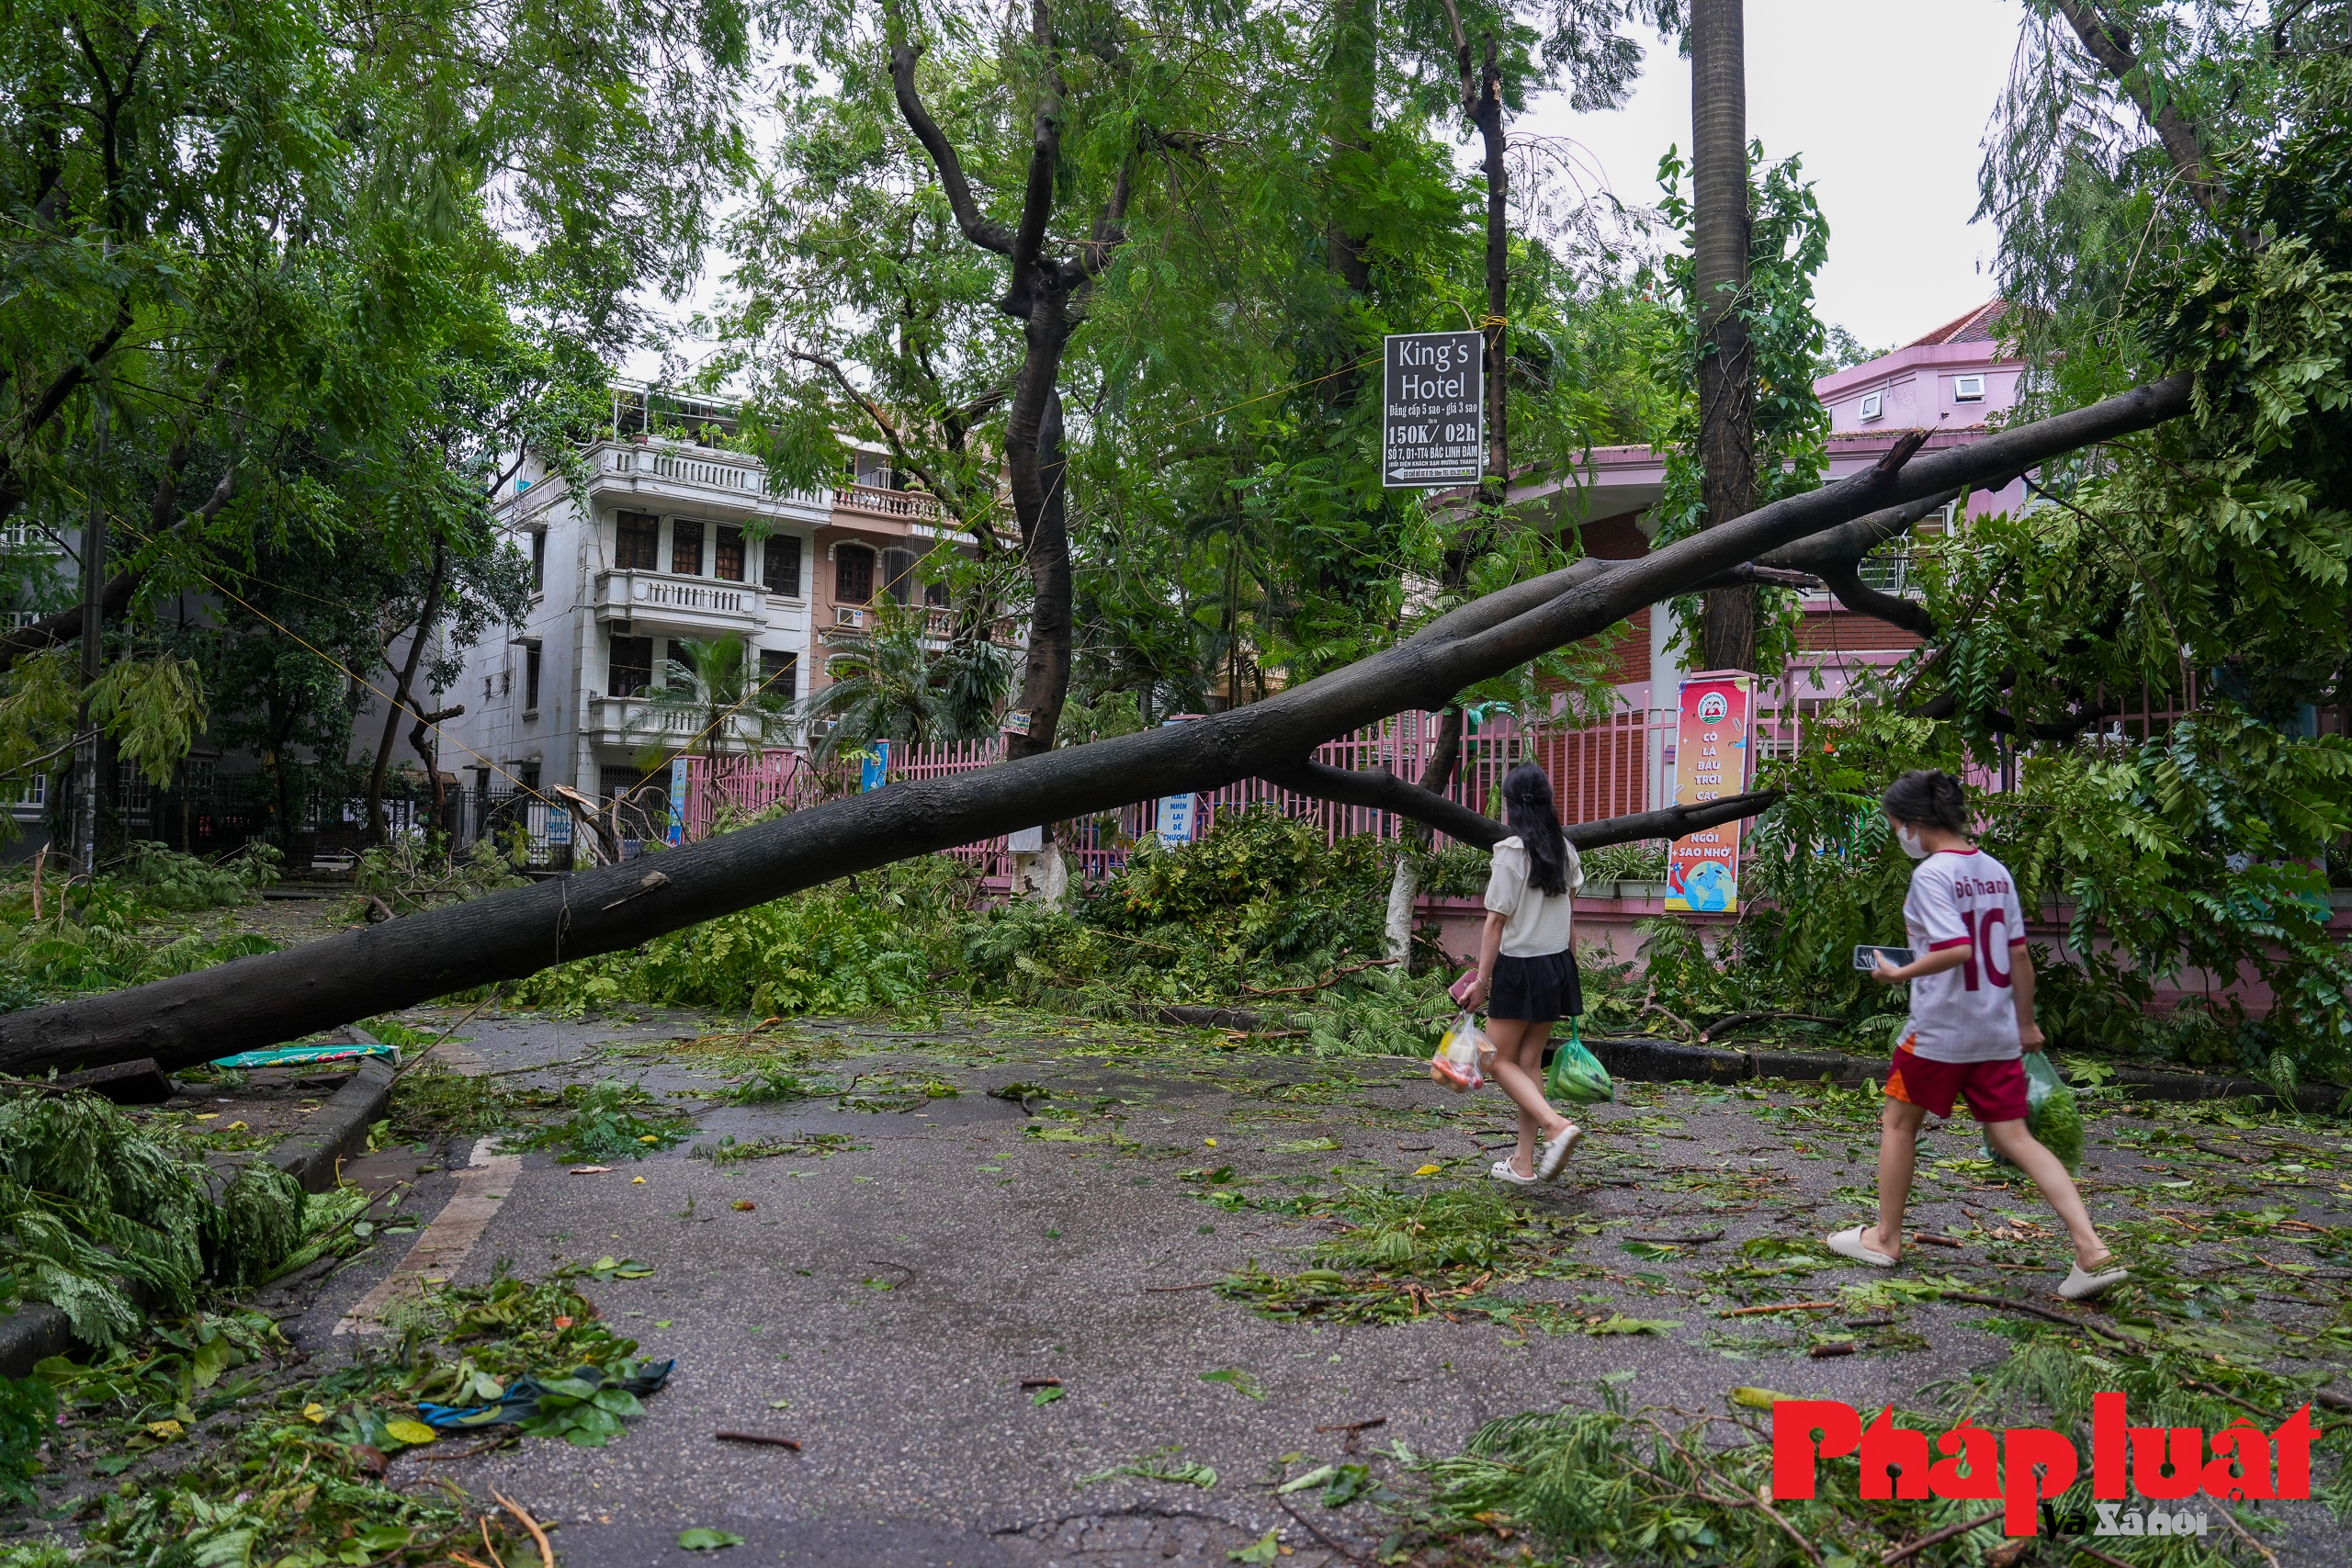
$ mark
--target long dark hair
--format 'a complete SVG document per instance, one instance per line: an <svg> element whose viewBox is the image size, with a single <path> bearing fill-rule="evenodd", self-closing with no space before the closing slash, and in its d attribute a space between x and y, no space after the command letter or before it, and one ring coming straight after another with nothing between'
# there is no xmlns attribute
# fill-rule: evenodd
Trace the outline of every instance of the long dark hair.
<svg viewBox="0 0 2352 1568"><path fill-rule="evenodd" d="M1528 761L1513 768L1505 779L1501 789L1506 826L1523 844L1531 861L1530 884L1541 893L1554 897L1567 893L1566 844L1548 777L1538 764Z"/></svg>
<svg viewBox="0 0 2352 1568"><path fill-rule="evenodd" d="M1969 829L1965 795L1959 781L1948 773L1932 771L1915 771L1904 773L1886 788L1882 796L1882 807L1890 818L1916 826L1933 826L1963 837Z"/></svg>

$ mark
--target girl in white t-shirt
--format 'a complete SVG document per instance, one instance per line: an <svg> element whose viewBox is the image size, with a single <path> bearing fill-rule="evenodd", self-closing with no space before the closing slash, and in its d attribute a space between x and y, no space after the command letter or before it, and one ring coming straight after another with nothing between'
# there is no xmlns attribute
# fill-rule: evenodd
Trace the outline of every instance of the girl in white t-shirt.
<svg viewBox="0 0 2352 1568"><path fill-rule="evenodd" d="M1579 981L1571 949L1573 894L1583 879L1578 854L1563 835L1548 778L1539 765L1525 761L1508 773L1501 790L1506 824L1513 834L1494 845L1476 978L1464 1003L1469 1010L1487 1010L1487 1033L1497 1052L1493 1076L1519 1107L1519 1139L1511 1157L1496 1163L1489 1173L1498 1179L1522 1185L1555 1178L1583 1133L1551 1107L1546 1100L1541 1062L1554 1021L1583 1011Z"/></svg>

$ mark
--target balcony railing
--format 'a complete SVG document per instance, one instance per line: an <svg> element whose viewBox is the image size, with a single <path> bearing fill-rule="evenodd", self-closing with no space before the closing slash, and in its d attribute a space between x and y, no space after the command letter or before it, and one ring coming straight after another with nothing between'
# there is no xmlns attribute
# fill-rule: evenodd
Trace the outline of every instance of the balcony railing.
<svg viewBox="0 0 2352 1568"><path fill-rule="evenodd" d="M936 525L944 513L941 503L935 497L920 493L853 483L835 491L835 510L866 514L894 521Z"/></svg>
<svg viewBox="0 0 2352 1568"><path fill-rule="evenodd" d="M681 710L658 708L644 696L615 697L591 694L588 699L591 738L607 744L633 744L650 741L681 742L700 735L710 722L709 716L699 709ZM723 720L714 737L720 750L736 750L780 740L782 737L772 732L764 738L759 717L737 712Z"/></svg>
<svg viewBox="0 0 2352 1568"><path fill-rule="evenodd" d="M756 585L727 583L639 570L615 570L598 574L596 605L598 618L677 626L692 632L738 632L753 630L763 623L765 594Z"/></svg>
<svg viewBox="0 0 2352 1568"><path fill-rule="evenodd" d="M640 475L751 495L765 493L765 468L754 460L732 459L713 456L705 449L684 450L650 444L605 447L605 471Z"/></svg>
<svg viewBox="0 0 2352 1568"><path fill-rule="evenodd" d="M949 606L923 606L923 635L926 640L944 644L953 639L956 633L959 613ZM861 633L872 628L874 613L869 605L836 604L833 607L833 617L830 631ZM989 639L1000 647L1016 648L1020 647L1019 625L1015 617L1000 617L989 626Z"/></svg>

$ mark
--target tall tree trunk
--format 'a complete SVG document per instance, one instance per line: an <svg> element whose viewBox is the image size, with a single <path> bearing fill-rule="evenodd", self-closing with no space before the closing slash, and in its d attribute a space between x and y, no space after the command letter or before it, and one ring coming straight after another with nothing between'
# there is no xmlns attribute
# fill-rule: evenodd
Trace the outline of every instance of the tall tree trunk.
<svg viewBox="0 0 2352 1568"><path fill-rule="evenodd" d="M894 96L902 118L931 160L962 233L976 246L1005 256L1012 265L998 310L1023 321L1026 353L1007 415L1004 457L1012 499L1036 596L1022 704L1029 717L1027 733L1006 737L1009 758L1051 751L1069 676L1071 615L1065 465L1057 381L1059 365L1092 285L1125 239L1124 218L1131 186L1131 166L1123 164L1091 233L1068 260L1047 254L1048 229L1057 203L1065 94L1047 0L1031 0L1031 43L1042 63L1031 116L1030 156L1018 224L1007 227L981 211L955 147L923 106L915 79L922 47L906 37L907 20L894 0L885 0Z"/></svg>
<svg viewBox="0 0 2352 1568"><path fill-rule="evenodd" d="M366 800L371 841L380 846L389 840L389 825L383 808L383 792L401 715L414 707L413 695L415 675L437 617L447 567L447 544L435 542L427 585L408 653L397 674L394 691L390 694L379 743L371 770Z"/></svg>
<svg viewBox="0 0 2352 1568"><path fill-rule="evenodd" d="M1024 564L1034 590L1029 635L1019 706L1031 715L1030 733L1008 737L1007 757L1033 755L1051 750L1070 678L1073 651L1072 570L1067 525L1067 461L1062 447L1062 408L1058 391L1048 387L1034 450L1039 493L1034 523L1023 521Z"/></svg>
<svg viewBox="0 0 2352 1568"><path fill-rule="evenodd" d="M102 383L94 417L94 460L88 513L82 543L83 598L80 629L80 677L83 694L77 719L84 737L76 750L75 783L77 807L74 860L83 874L95 877L101 857L102 818L101 793L104 783L103 747L93 728L89 692L101 676L103 662L102 644L107 545L103 479L108 435L108 416Z"/></svg>
<svg viewBox="0 0 2352 1568"><path fill-rule="evenodd" d="M1485 270L1487 314L1483 324L1487 446L1486 474L1480 491L1480 505L1492 513L1506 504L1510 475L1510 450L1507 411L1508 203L1507 142L1497 41L1488 35L1476 96L1467 107L1483 137L1487 206ZM1466 93L1470 78L1466 47L1460 60ZM1499 519L1490 516L1487 526L1498 525Z"/></svg>
<svg viewBox="0 0 2352 1568"><path fill-rule="evenodd" d="M1747 284L1751 223L1745 106L1743 0L1692 0L1690 26L1693 91L1693 293L1697 321L1703 527L1713 527L1748 513L1755 495L1755 378L1751 349L1740 310ZM1747 584L1705 594L1701 645L1705 668L1750 670L1756 657L1757 589Z"/></svg>
<svg viewBox="0 0 2352 1568"><path fill-rule="evenodd" d="M1374 118L1380 0L1336 0L1332 13L1332 44L1328 72L1329 92L1325 130L1328 267L1354 296L1370 293L1368 242L1351 188L1362 172L1357 166L1370 141Z"/></svg>
<svg viewBox="0 0 2352 1568"><path fill-rule="evenodd" d="M1487 443L1476 520L1443 558L1440 582L1448 595L1463 587L1487 537L1502 526L1510 478L1507 331L1509 261L1507 137L1497 42L1489 33L1481 67L1474 73L1472 54L1453 0L1447 0L1447 11L1453 36L1464 112L1482 135L1487 200L1485 243L1486 318L1482 324ZM1419 859L1430 839L1425 828L1415 832L1393 875L1386 925L1389 953L1402 966L1409 964L1411 911L1418 897ZM1459 755L1464 716L1458 703L1449 699L1420 787L1441 795L1450 785Z"/></svg>
<svg viewBox="0 0 2352 1568"><path fill-rule="evenodd" d="M1432 839L1428 824L1415 822L1400 835L1400 852L1393 875L1385 923L1386 954L1403 970L1410 969L1412 919L1420 886L1420 862ZM1442 797L1450 789L1459 761L1465 716L1460 704L1448 704L1441 719L1439 731L1417 784L1421 790Z"/></svg>

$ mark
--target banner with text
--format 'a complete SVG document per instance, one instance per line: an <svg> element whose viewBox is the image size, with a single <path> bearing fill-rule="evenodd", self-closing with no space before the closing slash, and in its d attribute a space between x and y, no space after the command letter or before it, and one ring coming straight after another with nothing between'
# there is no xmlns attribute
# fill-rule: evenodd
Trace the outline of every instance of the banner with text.
<svg viewBox="0 0 2352 1568"><path fill-rule="evenodd" d="M1478 483L1485 463L1483 336L1475 331L1387 335L1385 339L1385 378L1383 482L1386 488L1441 488Z"/></svg>
<svg viewBox="0 0 2352 1568"><path fill-rule="evenodd" d="M1713 671L1689 677L1680 682L1673 803L1685 806L1701 804L1747 789L1753 766L1751 719L1754 677L1745 671ZM1671 912L1737 912L1741 821L1732 821L1673 840L1668 849L1665 908Z"/></svg>

